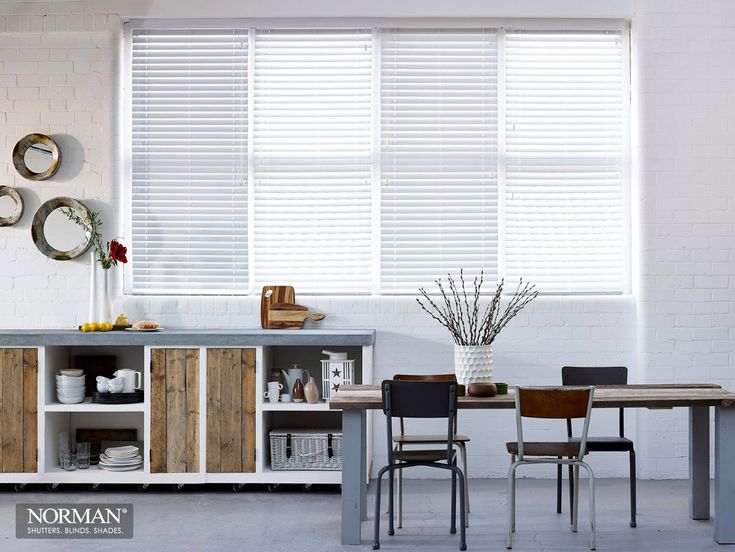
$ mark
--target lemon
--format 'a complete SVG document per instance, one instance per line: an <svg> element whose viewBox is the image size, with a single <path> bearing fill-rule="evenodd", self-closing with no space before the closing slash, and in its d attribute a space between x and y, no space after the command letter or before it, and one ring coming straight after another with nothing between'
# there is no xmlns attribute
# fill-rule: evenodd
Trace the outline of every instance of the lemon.
<svg viewBox="0 0 735 552"><path fill-rule="evenodd" d="M109 322L104 322L100 324L99 329L99 330L104 332L112 330L113 325L112 324L112 323L108 321Z"/></svg>
<svg viewBox="0 0 735 552"><path fill-rule="evenodd" d="M91 330L91 324L89 323L83 323L81 327L81 330L84 332L90 332Z"/></svg>
<svg viewBox="0 0 735 552"><path fill-rule="evenodd" d="M91 322L90 325L90 331L98 331L100 327L98 323L96 322Z"/></svg>

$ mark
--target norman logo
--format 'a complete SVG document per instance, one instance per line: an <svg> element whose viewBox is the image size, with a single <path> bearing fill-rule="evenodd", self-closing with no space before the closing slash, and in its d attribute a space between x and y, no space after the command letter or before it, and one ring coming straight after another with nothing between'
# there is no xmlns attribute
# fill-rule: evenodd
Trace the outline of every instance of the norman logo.
<svg viewBox="0 0 735 552"><path fill-rule="evenodd" d="M51 539L80 539L133 538L133 504L16 504L16 538Z"/></svg>

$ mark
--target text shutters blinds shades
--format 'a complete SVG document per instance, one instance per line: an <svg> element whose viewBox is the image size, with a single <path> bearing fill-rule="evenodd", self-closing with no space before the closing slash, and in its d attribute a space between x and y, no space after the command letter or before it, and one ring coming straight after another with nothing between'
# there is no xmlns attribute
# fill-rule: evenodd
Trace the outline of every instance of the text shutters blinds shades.
<svg viewBox="0 0 735 552"><path fill-rule="evenodd" d="M267 30L257 31L255 40L254 107L254 198L255 225L254 275L256 287L266 284L293 284L301 292L369 292L372 280L371 189L371 137L372 37L369 30Z"/></svg>
<svg viewBox="0 0 735 552"><path fill-rule="evenodd" d="M134 30L132 38L132 290L146 293L245 293L248 285L247 246L247 93L248 36L246 30Z"/></svg>
<svg viewBox="0 0 735 552"><path fill-rule="evenodd" d="M505 109L506 113L505 188L506 275L513 279L521 276L537 284L542 292L574 292L619 291L624 289L624 198L625 104L623 43L620 32L547 32L509 30L506 35L505 56Z"/></svg>
<svg viewBox="0 0 735 552"><path fill-rule="evenodd" d="M462 268L470 275L484 271L491 280L497 275L497 116L497 33L493 30L387 30L381 33L381 99L380 103L381 209L381 290L390 293L412 293L448 272L455 274Z"/></svg>

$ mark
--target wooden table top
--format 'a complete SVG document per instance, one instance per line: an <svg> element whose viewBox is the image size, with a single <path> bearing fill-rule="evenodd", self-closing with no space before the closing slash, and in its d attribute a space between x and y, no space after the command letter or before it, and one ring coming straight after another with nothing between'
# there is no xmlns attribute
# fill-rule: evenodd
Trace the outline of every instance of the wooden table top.
<svg viewBox="0 0 735 552"><path fill-rule="evenodd" d="M595 386L593 408L664 408L698 406L735 406L735 394L723 389L719 385L709 384L642 384L623 386ZM352 385L343 387L329 401L329 408L343 410L382 409L380 385ZM509 389L508 394L487 398L465 396L458 399L458 407L464 409L515 409L515 398L513 389Z"/></svg>

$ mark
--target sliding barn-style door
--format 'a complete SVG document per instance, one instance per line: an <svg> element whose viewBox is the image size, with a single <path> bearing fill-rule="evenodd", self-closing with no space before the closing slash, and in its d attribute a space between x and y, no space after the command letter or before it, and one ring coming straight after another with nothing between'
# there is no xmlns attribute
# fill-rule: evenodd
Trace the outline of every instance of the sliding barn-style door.
<svg viewBox="0 0 735 552"><path fill-rule="evenodd" d="M9 349L0 349L0 472L11 473L36 472L37 468L37 349Z"/></svg>
<svg viewBox="0 0 735 552"><path fill-rule="evenodd" d="M150 430L151 438L151 473L190 473L199 471L199 427L200 421L199 398L199 349L151 349L151 388L150 392L151 408Z"/></svg>
<svg viewBox="0 0 735 552"><path fill-rule="evenodd" d="M255 471L255 349L207 349L207 410L206 471L212 473L251 473Z"/></svg>

